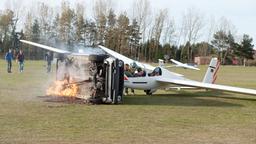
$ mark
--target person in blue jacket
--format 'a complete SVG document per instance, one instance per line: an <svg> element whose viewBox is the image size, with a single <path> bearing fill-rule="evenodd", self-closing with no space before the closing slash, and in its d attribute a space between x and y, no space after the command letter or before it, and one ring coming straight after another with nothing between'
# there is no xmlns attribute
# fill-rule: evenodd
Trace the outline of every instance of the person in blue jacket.
<svg viewBox="0 0 256 144"><path fill-rule="evenodd" d="M11 71L12 67L12 62L13 56L12 51L10 48L9 51L6 53L5 58L6 62L7 60L7 72L9 73L13 72Z"/></svg>

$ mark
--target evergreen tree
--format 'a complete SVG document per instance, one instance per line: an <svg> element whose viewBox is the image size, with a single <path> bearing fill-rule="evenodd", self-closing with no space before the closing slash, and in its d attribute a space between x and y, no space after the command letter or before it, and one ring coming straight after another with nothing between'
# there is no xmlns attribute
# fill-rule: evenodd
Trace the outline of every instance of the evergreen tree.
<svg viewBox="0 0 256 144"><path fill-rule="evenodd" d="M214 46L217 48L218 52L218 57L222 59L223 59L224 55L223 53L228 49L229 45L229 39L227 35L224 31L219 31L214 34L214 38L211 42L213 45Z"/></svg>
<svg viewBox="0 0 256 144"><path fill-rule="evenodd" d="M252 44L253 40L249 35L244 34L243 37L243 39L240 45L237 46L235 50L235 54L243 60L244 67L245 65L246 60L250 59L254 59L253 54L254 56L254 51L253 49L254 45Z"/></svg>
<svg viewBox="0 0 256 144"><path fill-rule="evenodd" d="M127 13L124 13L120 14L117 20L117 26L116 30L117 34L117 39L118 37L116 44L117 42L117 47L116 51L129 57L130 55L129 50L130 52L129 47L129 19L126 14Z"/></svg>
<svg viewBox="0 0 256 144"><path fill-rule="evenodd" d="M116 22L117 24L116 14L115 14L113 9L110 9L109 13L107 17L107 28L105 38L105 46L115 50L117 46L116 43L117 36L116 36L117 34L115 30Z"/></svg>
<svg viewBox="0 0 256 144"><path fill-rule="evenodd" d="M40 39L40 28L39 23L37 19L35 19L32 26L32 36L31 38L33 42L39 43ZM34 47L32 51L32 57L31 57L33 60L38 59L43 59L43 50L41 49L37 49L39 48Z"/></svg>
<svg viewBox="0 0 256 144"><path fill-rule="evenodd" d="M76 21L75 24L76 28L75 32L76 30L75 40L76 42L81 43L83 42L85 45L85 40L84 36L85 30L85 24L83 15L77 15Z"/></svg>
<svg viewBox="0 0 256 144"><path fill-rule="evenodd" d="M59 22L60 30L59 28L60 39L68 45L70 51L74 50L72 48L73 43L75 40L75 32L74 27L75 29L74 23L75 25L75 13L73 9L71 8L69 3L64 1L63 0L61 7L61 12Z"/></svg>
<svg viewBox="0 0 256 144"><path fill-rule="evenodd" d="M140 43L141 37L140 28L137 21L136 20L135 18L129 28L130 31L129 32L130 39L129 40L130 55L134 57L134 59L139 59L139 55L141 51L140 50L140 46L139 41Z"/></svg>

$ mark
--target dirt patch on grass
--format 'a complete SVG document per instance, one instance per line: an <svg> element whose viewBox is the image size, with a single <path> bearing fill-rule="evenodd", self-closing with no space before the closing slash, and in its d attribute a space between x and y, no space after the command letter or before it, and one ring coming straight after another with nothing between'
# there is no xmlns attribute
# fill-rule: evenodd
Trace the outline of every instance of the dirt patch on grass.
<svg viewBox="0 0 256 144"><path fill-rule="evenodd" d="M56 103L72 104L88 104L88 105L90 104L88 100L82 99L75 97L69 97L53 96L37 96L45 102Z"/></svg>

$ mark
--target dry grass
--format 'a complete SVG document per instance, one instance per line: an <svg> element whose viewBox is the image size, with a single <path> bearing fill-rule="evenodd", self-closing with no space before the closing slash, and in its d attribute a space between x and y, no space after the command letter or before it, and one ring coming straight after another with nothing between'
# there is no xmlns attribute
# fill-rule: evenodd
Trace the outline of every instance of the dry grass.
<svg viewBox="0 0 256 144"><path fill-rule="evenodd" d="M61 143L65 144L74 143L175 143L204 143L212 143L216 144L227 143L237 143L256 144L256 97L236 94L200 90L192 91L168 92L160 91L155 95L151 97L146 96L140 91L136 91L137 95L125 97L125 104L121 105L94 105L72 104L53 102L48 102L43 98L47 84L54 74L50 75L46 74L43 66L44 62L26 62L25 72L21 74L15 72L11 74L6 73L4 60L0 62L0 143L40 143L44 144L53 143ZM256 67L249 67L249 68L225 66L221 68L219 76L218 83L226 84L243 87L256 88ZM174 71L186 74L191 78L201 80L206 67L202 67L202 71L198 72L180 69Z"/></svg>

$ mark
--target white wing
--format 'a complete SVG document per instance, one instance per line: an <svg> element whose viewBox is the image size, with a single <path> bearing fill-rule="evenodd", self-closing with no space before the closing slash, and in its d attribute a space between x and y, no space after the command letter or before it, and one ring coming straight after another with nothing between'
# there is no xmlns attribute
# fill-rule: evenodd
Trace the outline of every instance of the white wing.
<svg viewBox="0 0 256 144"><path fill-rule="evenodd" d="M63 50L56 48L44 45L32 42L24 40L20 40L21 42L31 45L45 49L51 51L62 54L71 54L71 52L64 50Z"/></svg>
<svg viewBox="0 0 256 144"><path fill-rule="evenodd" d="M137 61L131 59L112 50L109 49L103 46L99 46L100 48L104 50L104 51L110 55L123 61L124 61L125 64L131 64L135 62L138 66L147 69L145 70L149 70L152 71L156 68L148 64L141 63Z"/></svg>
<svg viewBox="0 0 256 144"><path fill-rule="evenodd" d="M168 83L182 86L195 87L209 89L224 91L227 91L232 92L245 94L256 95L256 90L243 88L229 86L213 84L199 82L190 80L183 79L179 79L163 78L158 78L157 81L165 83Z"/></svg>
<svg viewBox="0 0 256 144"><path fill-rule="evenodd" d="M171 59L172 62L176 64L175 68L176 67L181 67L189 69L197 70L201 70L200 69L193 66L187 65L189 64L184 64L180 62L173 59Z"/></svg>

